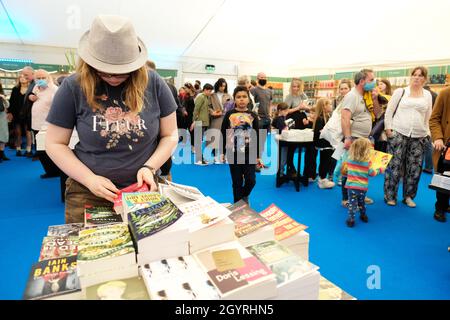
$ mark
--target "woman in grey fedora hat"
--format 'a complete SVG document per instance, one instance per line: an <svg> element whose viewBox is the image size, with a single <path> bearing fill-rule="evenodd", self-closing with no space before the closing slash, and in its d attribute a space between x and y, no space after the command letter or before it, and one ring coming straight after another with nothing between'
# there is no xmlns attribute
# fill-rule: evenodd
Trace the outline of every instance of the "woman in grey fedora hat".
<svg viewBox="0 0 450 320"><path fill-rule="evenodd" d="M84 204L90 204L96 206L111 205L120 189L137 182L139 187L146 182L153 191L157 189L154 179L155 173L171 155L176 146L178 139L175 113L177 106L165 82L153 71L148 71L144 65L148 58L146 46L137 36L129 19L117 16L99 16L94 19L90 30L81 37L78 50L79 58L76 73L65 79L54 98L52 107L47 119L49 123L46 138L46 151L52 159L69 177L66 183L66 223L80 222L84 221ZM74 127L78 130L79 142L72 151L68 146Z"/></svg>

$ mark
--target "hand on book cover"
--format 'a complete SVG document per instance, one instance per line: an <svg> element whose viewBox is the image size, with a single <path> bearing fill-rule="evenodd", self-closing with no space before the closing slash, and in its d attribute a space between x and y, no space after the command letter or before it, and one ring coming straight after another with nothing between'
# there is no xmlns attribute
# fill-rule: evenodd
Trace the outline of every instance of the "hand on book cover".
<svg viewBox="0 0 450 320"><path fill-rule="evenodd" d="M137 184L138 188L141 187L144 182L149 186L150 191L157 191L157 187L153 173L150 169L143 167L137 172Z"/></svg>
<svg viewBox="0 0 450 320"><path fill-rule="evenodd" d="M114 203L114 200L119 190L110 180L104 177L96 175L93 175L87 179L86 186L93 194Z"/></svg>

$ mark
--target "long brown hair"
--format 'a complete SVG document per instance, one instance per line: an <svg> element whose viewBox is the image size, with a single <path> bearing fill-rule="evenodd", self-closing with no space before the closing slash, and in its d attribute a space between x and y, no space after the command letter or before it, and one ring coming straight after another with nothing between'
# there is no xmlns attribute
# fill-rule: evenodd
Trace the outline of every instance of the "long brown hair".
<svg viewBox="0 0 450 320"><path fill-rule="evenodd" d="M392 87L390 81L386 79L381 79L380 82L383 82L386 86L385 94L391 96L392 94Z"/></svg>
<svg viewBox="0 0 450 320"><path fill-rule="evenodd" d="M326 124L330 116L328 114L325 110L325 105L330 104L331 106L331 102L329 99L325 98L320 98L316 103L315 107L315 111L316 117L313 125L313 129L315 129L315 128L317 121L318 118L323 117L323 118Z"/></svg>
<svg viewBox="0 0 450 320"><path fill-rule="evenodd" d="M125 105L134 113L138 113L143 109L145 97L145 92L148 82L148 72L145 65L140 68L130 73L130 77L125 81ZM96 94L96 89L103 80L99 77L94 69L81 59L79 59L76 70L81 88L86 98L88 104L94 111L103 109L103 106L98 101L99 97Z"/></svg>

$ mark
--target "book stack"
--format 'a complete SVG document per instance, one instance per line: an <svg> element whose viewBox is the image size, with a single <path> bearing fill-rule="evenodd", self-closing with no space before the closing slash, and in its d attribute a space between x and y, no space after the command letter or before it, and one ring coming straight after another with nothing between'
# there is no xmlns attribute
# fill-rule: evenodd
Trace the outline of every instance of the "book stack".
<svg viewBox="0 0 450 320"><path fill-rule="evenodd" d="M160 193L154 192L135 192L133 193L122 193L122 208L123 212L122 217L124 222L128 223L129 214L138 210L142 209L147 208L162 201L164 198Z"/></svg>
<svg viewBox="0 0 450 320"><path fill-rule="evenodd" d="M138 271L136 262L135 251L129 230L127 225L123 224L115 224L80 230L79 234L78 253L78 274L80 278L81 287L86 288L93 285L107 281L124 278L129 278L138 276Z"/></svg>
<svg viewBox="0 0 450 320"><path fill-rule="evenodd" d="M123 217L122 193L144 192L149 191L148 185L145 183L140 187L139 188L137 183L135 183L125 188L121 189L114 200L114 205L113 207L116 213L122 215Z"/></svg>
<svg viewBox="0 0 450 320"><path fill-rule="evenodd" d="M269 267L276 276L278 293L275 299L280 300L318 300L319 291L320 275L318 271L318 267L303 259L296 255L290 250L276 241L268 241L248 247L246 248L263 263Z"/></svg>
<svg viewBox="0 0 450 320"><path fill-rule="evenodd" d="M116 213L112 207L97 206L97 207L87 204L85 206L85 227L96 227L102 225L114 224L123 222L121 215Z"/></svg>
<svg viewBox="0 0 450 320"><path fill-rule="evenodd" d="M130 212L128 218L131 231L137 247L137 261L139 265L166 258L189 255L189 228L183 224L176 223L183 214L169 199L165 199L149 207Z"/></svg>
<svg viewBox="0 0 450 320"><path fill-rule="evenodd" d="M151 299L156 300L215 300L220 299L219 293L206 274L195 259L191 256L180 256L180 257L165 259L140 266L140 272L143 278Z"/></svg>
<svg viewBox="0 0 450 320"><path fill-rule="evenodd" d="M77 254L78 236L69 236L65 237L59 236L46 236L43 240L40 253L39 261L51 259L60 258L71 256L76 256Z"/></svg>
<svg viewBox="0 0 450 320"><path fill-rule="evenodd" d="M170 186L171 185L161 183L158 185L158 189L161 195L171 200L177 206L190 202L197 200L190 197L188 197L183 193L178 192L176 191L180 189L175 189Z"/></svg>
<svg viewBox="0 0 450 320"><path fill-rule="evenodd" d="M279 241L283 245L289 248L293 252L302 258L308 261L309 259L309 234L304 231L308 227L295 221L274 204L271 204L268 208L259 213L259 214L273 224L275 231L275 240Z"/></svg>
<svg viewBox="0 0 450 320"><path fill-rule="evenodd" d="M40 300L40 299L47 300L77 300L82 298L80 283L77 274L77 255L67 257L51 259L41 261L33 265L28 279L23 297L23 299Z"/></svg>
<svg viewBox="0 0 450 320"><path fill-rule="evenodd" d="M232 213L228 216L235 223L235 234L239 241L243 246L247 246L269 240L274 240L275 236L274 229L270 222L261 216L255 211L244 201L241 200L228 208Z"/></svg>
<svg viewBox="0 0 450 320"><path fill-rule="evenodd" d="M237 241L234 241L209 248L203 251L198 252L193 255L207 274L218 291L220 295L221 299L233 300L259 300L273 298L277 296L277 284L275 276L269 268L262 263Z"/></svg>
<svg viewBox="0 0 450 320"><path fill-rule="evenodd" d="M356 300L356 298L352 296L322 276L320 278L320 287L318 300Z"/></svg>
<svg viewBox="0 0 450 320"><path fill-rule="evenodd" d="M134 278L120 279L105 282L89 287L84 290L84 298L87 300L149 300L150 298L143 280L141 277L132 277Z"/></svg>
<svg viewBox="0 0 450 320"><path fill-rule="evenodd" d="M232 212L209 197L204 197L200 199L180 205L179 208L183 213L183 215L178 223L183 224L189 229L189 252L192 253L218 244L235 240L234 228L235 228L233 221L227 217L232 213Z"/></svg>

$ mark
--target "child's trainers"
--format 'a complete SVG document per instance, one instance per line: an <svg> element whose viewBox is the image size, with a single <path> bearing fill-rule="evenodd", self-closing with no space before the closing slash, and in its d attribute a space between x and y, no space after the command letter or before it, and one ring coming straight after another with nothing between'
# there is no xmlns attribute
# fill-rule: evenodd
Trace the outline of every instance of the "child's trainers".
<svg viewBox="0 0 450 320"><path fill-rule="evenodd" d="M355 221L353 217L349 217L346 221L347 226L351 228L352 227L354 227L355 223Z"/></svg>
<svg viewBox="0 0 450 320"><path fill-rule="evenodd" d="M319 177L318 184L319 188L324 189L329 189L334 187L335 185L335 183L330 181L331 180L325 179L320 179Z"/></svg>
<svg viewBox="0 0 450 320"><path fill-rule="evenodd" d="M368 222L368 216L365 214L360 214L360 220L366 223Z"/></svg>

